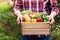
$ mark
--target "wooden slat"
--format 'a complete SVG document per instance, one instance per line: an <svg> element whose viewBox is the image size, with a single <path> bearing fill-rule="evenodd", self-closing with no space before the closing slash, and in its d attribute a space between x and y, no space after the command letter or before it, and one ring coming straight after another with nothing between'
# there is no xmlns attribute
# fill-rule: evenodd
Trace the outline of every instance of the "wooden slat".
<svg viewBox="0 0 60 40"><path fill-rule="evenodd" d="M38 35L39 34L46 35L50 34L50 24L47 22L48 23L44 22L40 22L34 23L22 22L21 27L22 25L21 29L22 27L22 34L25 35Z"/></svg>
<svg viewBox="0 0 60 40"><path fill-rule="evenodd" d="M36 35L40 34L45 35L49 35L50 33L50 29L22 29L22 34L25 35Z"/></svg>
<svg viewBox="0 0 60 40"><path fill-rule="evenodd" d="M38 28L43 29L41 28L49 29L50 27L49 23L42 22L32 23L22 22L21 26L23 27L21 28Z"/></svg>

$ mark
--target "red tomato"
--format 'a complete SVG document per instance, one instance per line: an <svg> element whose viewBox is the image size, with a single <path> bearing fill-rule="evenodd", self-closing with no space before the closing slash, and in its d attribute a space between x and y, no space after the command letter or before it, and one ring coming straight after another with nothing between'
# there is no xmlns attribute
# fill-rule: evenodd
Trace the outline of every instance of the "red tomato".
<svg viewBox="0 0 60 40"><path fill-rule="evenodd" d="M43 22L43 19L42 18L38 18L37 21L38 22Z"/></svg>

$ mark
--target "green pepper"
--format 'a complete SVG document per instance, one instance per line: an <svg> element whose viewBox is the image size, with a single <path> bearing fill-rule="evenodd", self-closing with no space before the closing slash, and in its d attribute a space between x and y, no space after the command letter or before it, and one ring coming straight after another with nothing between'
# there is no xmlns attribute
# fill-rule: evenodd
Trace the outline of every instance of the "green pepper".
<svg viewBox="0 0 60 40"><path fill-rule="evenodd" d="M43 13L42 17L44 20L44 22L47 22L48 21L48 17L44 14Z"/></svg>
<svg viewBox="0 0 60 40"><path fill-rule="evenodd" d="M47 22L45 19L44 22Z"/></svg>

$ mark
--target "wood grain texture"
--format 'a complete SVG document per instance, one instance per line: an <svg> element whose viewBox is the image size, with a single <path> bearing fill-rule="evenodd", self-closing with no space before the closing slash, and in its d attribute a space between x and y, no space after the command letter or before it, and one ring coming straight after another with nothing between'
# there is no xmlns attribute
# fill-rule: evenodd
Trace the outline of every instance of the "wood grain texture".
<svg viewBox="0 0 60 40"><path fill-rule="evenodd" d="M50 29L22 29L22 34L25 35L40 35L38 34L43 35L49 35L50 33Z"/></svg>
<svg viewBox="0 0 60 40"><path fill-rule="evenodd" d="M25 22L27 23L24 22L20 25L22 25L22 28L38 28L43 29L41 28L45 29L49 29L50 27L49 23L40 22L34 23L29 23Z"/></svg>
<svg viewBox="0 0 60 40"><path fill-rule="evenodd" d="M25 22L27 23L23 22L22 21L21 27L22 25L21 29L22 27L22 34L25 35L40 35L38 34L46 35L50 34L50 24L45 22L43 22L31 23Z"/></svg>

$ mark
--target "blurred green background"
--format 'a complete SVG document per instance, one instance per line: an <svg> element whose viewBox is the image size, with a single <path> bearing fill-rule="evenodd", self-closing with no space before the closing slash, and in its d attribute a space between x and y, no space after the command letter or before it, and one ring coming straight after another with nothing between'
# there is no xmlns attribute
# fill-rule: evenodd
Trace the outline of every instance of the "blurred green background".
<svg viewBox="0 0 60 40"><path fill-rule="evenodd" d="M15 17L12 13L12 10L13 4L7 3L8 4L2 3L4 4L0 4L0 40L21 40L21 31L20 27L16 22L16 15ZM60 40L60 12L59 15L55 17L55 22L52 26L52 27L51 40ZM60 0L56 0L58 1L58 5L60 9ZM1 2L3 1L0 0L0 1Z"/></svg>

